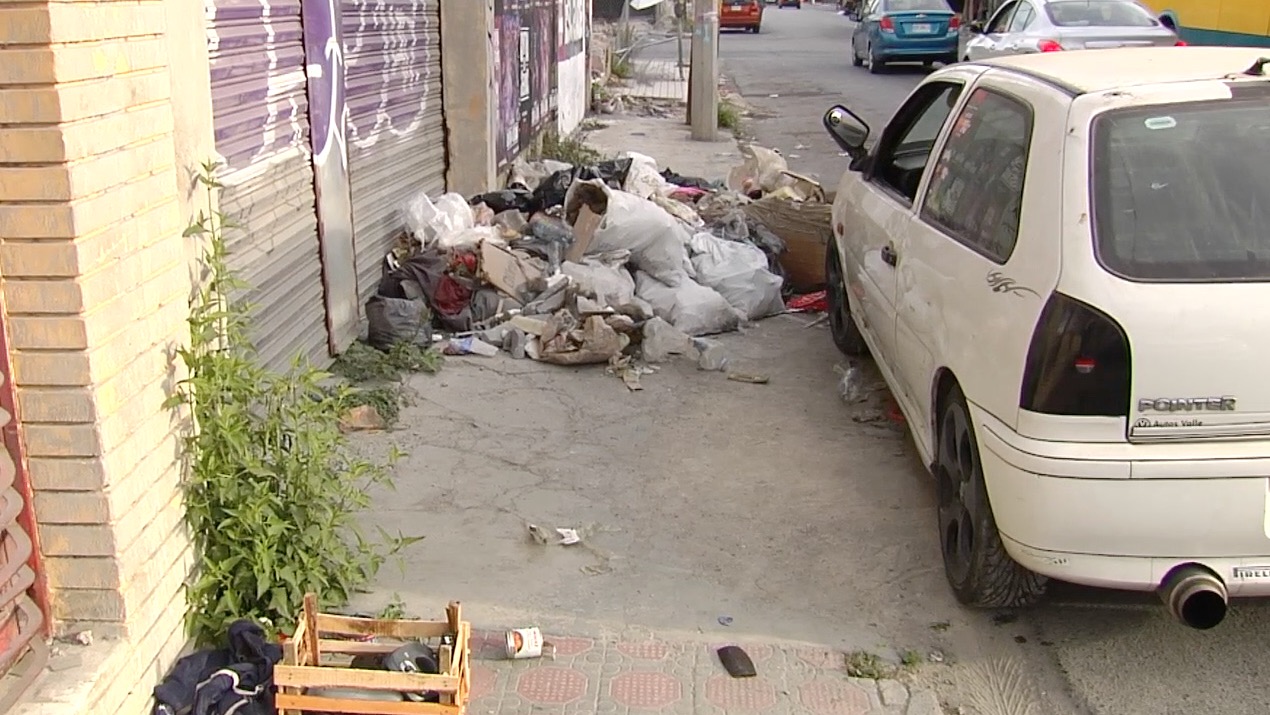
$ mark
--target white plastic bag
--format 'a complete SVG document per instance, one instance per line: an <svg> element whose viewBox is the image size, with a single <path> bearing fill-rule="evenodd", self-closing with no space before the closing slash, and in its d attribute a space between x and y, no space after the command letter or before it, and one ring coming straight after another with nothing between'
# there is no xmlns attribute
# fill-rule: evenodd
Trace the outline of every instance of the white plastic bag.
<svg viewBox="0 0 1270 715"><path fill-rule="evenodd" d="M651 304L654 314L690 336L705 335L735 331L740 325L744 317L735 309L715 290L699 284L683 274L673 287L642 271L637 271L635 275L637 295Z"/></svg>
<svg viewBox="0 0 1270 715"><path fill-rule="evenodd" d="M629 251L619 251L593 256L585 256L578 262L563 262L560 271L575 282L579 294L594 299L604 307L617 309L633 302L635 295L635 283L633 278L624 266L630 256Z"/></svg>
<svg viewBox="0 0 1270 715"><path fill-rule="evenodd" d="M408 201L403 208L405 228L424 246L429 247L442 237L454 234L475 227L475 216L471 207L461 195L454 193L444 194L433 203L426 193L421 191Z"/></svg>
<svg viewBox="0 0 1270 715"><path fill-rule="evenodd" d="M486 241L501 247L508 246L507 242L500 236L497 228L490 226L477 226L451 232L443 232L438 235L433 245L443 250L449 251L459 249L474 249L481 243Z"/></svg>
<svg viewBox="0 0 1270 715"><path fill-rule="evenodd" d="M566 216L575 216L583 202L592 205L603 203L602 219L586 251L590 255L625 249L630 251L632 265L671 286L675 285L685 276L692 278L695 274L685 246L690 237L686 228L680 221L649 200L607 187L601 180L575 181L569 188L565 202Z"/></svg>
<svg viewBox="0 0 1270 715"><path fill-rule="evenodd" d="M709 233L698 233L693 236L689 245L693 264L697 272L697 281L721 294L730 305L752 321L782 312L785 306L781 295L782 279L767 269L767 258L761 250L749 244L724 240Z"/></svg>
<svg viewBox="0 0 1270 715"><path fill-rule="evenodd" d="M793 179L783 173L789 169L786 159L775 150L755 145L746 145L739 148L745 162L731 170L726 183L729 189L747 195L757 190L765 194L772 193L785 186L789 186L795 183Z"/></svg>
<svg viewBox="0 0 1270 715"><path fill-rule="evenodd" d="M659 173L656 161L651 157L635 152L628 151L623 153L622 158L630 159L631 163L623 187L624 191L646 199L670 195L667 190L668 183Z"/></svg>

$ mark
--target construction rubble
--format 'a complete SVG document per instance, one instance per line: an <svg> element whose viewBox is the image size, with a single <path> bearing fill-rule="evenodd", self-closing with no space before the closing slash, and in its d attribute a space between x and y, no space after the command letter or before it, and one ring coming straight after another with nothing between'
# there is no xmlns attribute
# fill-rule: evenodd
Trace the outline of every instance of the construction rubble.
<svg viewBox="0 0 1270 715"><path fill-rule="evenodd" d="M555 161L517 162L510 170L506 188L472 197L415 195L403 208L404 232L386 261L381 285L367 306L370 344L383 349L402 341L436 346L449 354L496 355L500 352L556 365L606 364L634 390L648 365L684 355L708 370L727 370L728 360L721 346L708 338L786 311L787 298L822 288L824 247L829 231L829 199L815 182L791 173L779 153L760 147L745 147L743 164L734 168L725 181L713 181L660 169L652 158L633 152L590 166L574 166Z"/></svg>

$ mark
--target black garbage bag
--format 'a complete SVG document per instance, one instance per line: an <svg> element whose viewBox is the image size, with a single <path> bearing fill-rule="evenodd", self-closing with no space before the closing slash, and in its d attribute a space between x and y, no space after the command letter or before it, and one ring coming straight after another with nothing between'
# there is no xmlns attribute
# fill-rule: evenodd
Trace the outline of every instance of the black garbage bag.
<svg viewBox="0 0 1270 715"><path fill-rule="evenodd" d="M710 181L700 177L692 177L680 175L668 168L661 172L661 176L669 183L684 188L691 188L709 191L719 190L724 188L723 181Z"/></svg>
<svg viewBox="0 0 1270 715"><path fill-rule="evenodd" d="M267 715L275 712L273 690L273 669L282 657L282 647L268 641L263 630L257 625L244 619L229 625L227 647L201 650L180 659L169 674L153 691L154 701L153 715Z"/></svg>
<svg viewBox="0 0 1270 715"><path fill-rule="evenodd" d="M473 206L483 203L487 206L496 214L511 210L527 211L534 199L534 193L523 187L515 187L486 193L474 196L469 199L469 204Z"/></svg>
<svg viewBox="0 0 1270 715"><path fill-rule="evenodd" d="M408 343L426 347L431 345L432 334L431 325L432 316L426 301L421 299L395 298L376 294L366 303L366 310L368 325L368 343L382 351L387 351L393 346L399 343Z"/></svg>
<svg viewBox="0 0 1270 715"><path fill-rule="evenodd" d="M529 206L523 210L527 215L556 206L563 205L569 188L574 181L579 168L575 168L555 172L541 182L533 193Z"/></svg>
<svg viewBox="0 0 1270 715"><path fill-rule="evenodd" d="M583 177L587 179L602 179L608 185L619 188L625 184L633 163L632 159L626 158L603 161L593 167L594 176Z"/></svg>
<svg viewBox="0 0 1270 715"><path fill-rule="evenodd" d="M532 213L563 205L569 188L576 181L601 180L612 188L621 189L625 183L632 165L632 159L615 159L588 166L576 166L566 170L557 171L542 181L533 193L533 198L530 208L525 213Z"/></svg>
<svg viewBox="0 0 1270 715"><path fill-rule="evenodd" d="M412 281L420 286L438 325L445 329L456 331L472 330L471 298L478 286L473 279L448 272L450 261L447 255L436 247L424 250L402 262L397 269L386 272L381 281L377 293L384 298L410 298L401 286L407 281Z"/></svg>

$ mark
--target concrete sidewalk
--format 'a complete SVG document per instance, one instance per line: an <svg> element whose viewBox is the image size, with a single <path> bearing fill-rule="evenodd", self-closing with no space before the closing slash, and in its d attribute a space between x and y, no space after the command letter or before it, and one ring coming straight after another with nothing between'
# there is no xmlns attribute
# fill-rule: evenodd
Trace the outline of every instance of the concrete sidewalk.
<svg viewBox="0 0 1270 715"><path fill-rule="evenodd" d="M623 640L614 638L546 637L555 647L555 658L514 661L504 659L502 633L474 633L472 697L468 712L474 715L528 713L590 714L639 712L708 715L719 713L810 713L814 715L939 715L943 712L933 692L908 686L896 680L867 680L847 677L844 654L821 648L782 646L764 643L741 644L756 664L757 678L732 679L719 663L715 650L728 642L712 643L657 639Z"/></svg>

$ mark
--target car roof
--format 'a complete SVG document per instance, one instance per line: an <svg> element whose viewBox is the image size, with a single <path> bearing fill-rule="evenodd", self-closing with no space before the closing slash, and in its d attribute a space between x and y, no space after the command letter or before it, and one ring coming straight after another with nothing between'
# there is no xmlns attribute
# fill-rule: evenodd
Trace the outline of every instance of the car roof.
<svg viewBox="0 0 1270 715"><path fill-rule="evenodd" d="M1157 47L1153 48L1131 48L1026 54L981 61L977 64L1019 72L1064 88L1075 94L1093 93L1142 85L1211 80L1220 80L1232 75L1241 75L1259 59L1270 56L1270 51L1265 48L1230 47Z"/></svg>

